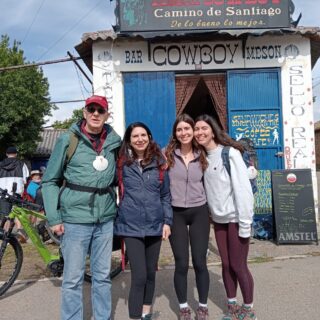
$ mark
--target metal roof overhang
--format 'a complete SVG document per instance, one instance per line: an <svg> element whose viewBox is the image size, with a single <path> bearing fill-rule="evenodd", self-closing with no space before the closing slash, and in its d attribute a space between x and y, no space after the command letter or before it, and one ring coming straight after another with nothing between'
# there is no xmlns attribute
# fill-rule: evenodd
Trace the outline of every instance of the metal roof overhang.
<svg viewBox="0 0 320 320"><path fill-rule="evenodd" d="M105 41L109 40L114 41L117 39L126 38L141 38L151 42L160 40L165 41L172 41L173 38L178 39L182 41L187 39L190 40L194 39L198 41L203 40L208 40L208 37L213 38L216 40L224 40L239 39L246 40L248 36L255 36L274 35L278 36L291 35L295 35L297 34L309 38L311 43L311 63L313 68L317 61L320 55L320 27L298 27L296 28L274 29L257 29L216 30L214 31L210 30L206 31L202 30L190 32L134 32L126 34L122 34L116 33L112 30L99 31L83 34L81 43L75 46L75 48L90 71L92 72L92 44L96 41Z"/></svg>

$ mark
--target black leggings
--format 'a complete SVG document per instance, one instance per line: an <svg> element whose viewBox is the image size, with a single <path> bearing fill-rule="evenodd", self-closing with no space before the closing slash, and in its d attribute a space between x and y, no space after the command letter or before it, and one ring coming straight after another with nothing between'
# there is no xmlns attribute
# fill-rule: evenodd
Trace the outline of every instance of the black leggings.
<svg viewBox="0 0 320 320"><path fill-rule="evenodd" d="M225 288L228 298L236 298L237 284L239 283L243 298L244 304L251 304L253 301L254 281L248 267L247 260L249 248L250 237L246 238L242 238L238 236L239 227L238 223L230 223L224 224L214 223L215 236L222 263L222 275Z"/></svg>
<svg viewBox="0 0 320 320"><path fill-rule="evenodd" d="M210 226L209 219L209 214L207 205L202 205L204 206L189 208L181 208L173 207L173 224L171 230L170 242L173 252L175 260L174 285L178 300L180 304L187 302L187 277L189 265L189 240L191 247L192 261L196 277L196 282L199 298L199 302L203 304L207 303L208 292L209 288L209 275L207 267L207 259L206 257L208 246Z"/></svg>
<svg viewBox="0 0 320 320"><path fill-rule="evenodd" d="M140 319L142 315L142 311L143 305L152 305L155 287L155 280L157 265L159 257L162 238L157 236L155 237L147 237L143 238L125 237L124 239L130 264L131 274L131 288L130 288L128 305L129 309L129 317L133 319Z"/></svg>

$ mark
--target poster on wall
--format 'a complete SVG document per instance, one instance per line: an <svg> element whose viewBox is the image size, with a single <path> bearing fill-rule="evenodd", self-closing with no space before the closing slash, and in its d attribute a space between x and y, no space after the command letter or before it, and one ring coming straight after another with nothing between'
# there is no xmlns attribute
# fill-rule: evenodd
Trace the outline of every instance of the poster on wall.
<svg viewBox="0 0 320 320"><path fill-rule="evenodd" d="M258 190L254 196L254 214L252 227L253 231L253 237L262 240L270 240L274 238L274 224L272 202L272 197L271 174L271 170L258 170L257 183Z"/></svg>
<svg viewBox="0 0 320 320"><path fill-rule="evenodd" d="M286 28L290 27L290 11L292 11L292 5L291 0L133 0L129 1L125 0L117 0L117 4L116 13L120 32L177 31L194 30L247 29L280 28Z"/></svg>
<svg viewBox="0 0 320 320"><path fill-rule="evenodd" d="M258 172L257 181L258 191L255 195L254 208L254 214L257 215L272 215L272 198L271 177L271 170L259 170Z"/></svg>
<svg viewBox="0 0 320 320"><path fill-rule="evenodd" d="M269 111L248 111L244 111L232 112L231 119L232 134L238 141L242 138L247 138L251 139L254 143L255 147L263 147L278 146L280 143L279 135L280 137L279 118L279 112L271 110Z"/></svg>

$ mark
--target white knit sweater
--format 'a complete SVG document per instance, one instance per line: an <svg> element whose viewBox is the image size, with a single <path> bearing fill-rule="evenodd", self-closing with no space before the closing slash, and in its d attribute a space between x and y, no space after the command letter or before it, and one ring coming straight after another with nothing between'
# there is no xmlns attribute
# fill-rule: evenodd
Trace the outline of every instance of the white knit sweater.
<svg viewBox="0 0 320 320"><path fill-rule="evenodd" d="M207 198L208 203L213 221L219 223L226 223L235 222L239 223L239 236L245 238L250 237L251 227L253 215L253 209L254 199L248 175L248 171L241 154L237 149L231 147L229 151L231 178L223 165L223 163L221 155L223 146L219 145L216 149L209 151L207 157L209 165L204 174L204 181Z"/></svg>

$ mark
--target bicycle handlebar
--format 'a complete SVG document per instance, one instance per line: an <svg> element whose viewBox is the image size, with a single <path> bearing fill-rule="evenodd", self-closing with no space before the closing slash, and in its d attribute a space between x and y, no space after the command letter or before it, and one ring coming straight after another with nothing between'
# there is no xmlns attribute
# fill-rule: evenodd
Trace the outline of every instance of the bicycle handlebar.
<svg viewBox="0 0 320 320"><path fill-rule="evenodd" d="M4 190L0 188L0 198L5 200L17 206L38 212L43 210L43 207L37 204L26 201L20 198L20 196L16 194L12 195L9 194L7 190Z"/></svg>

